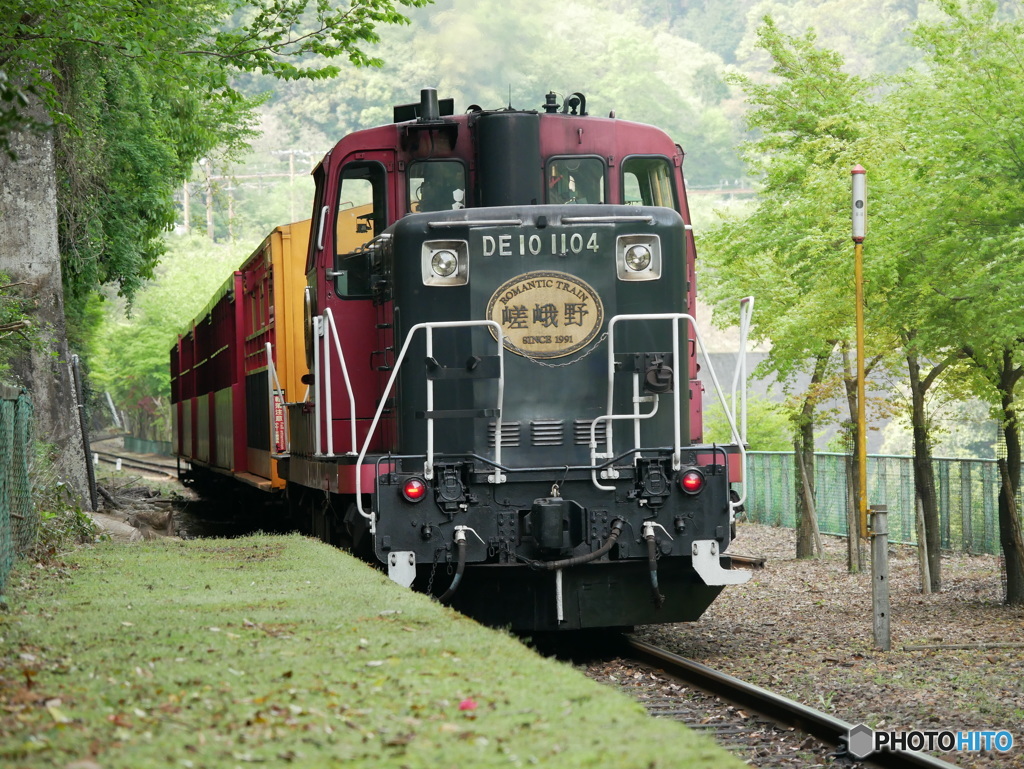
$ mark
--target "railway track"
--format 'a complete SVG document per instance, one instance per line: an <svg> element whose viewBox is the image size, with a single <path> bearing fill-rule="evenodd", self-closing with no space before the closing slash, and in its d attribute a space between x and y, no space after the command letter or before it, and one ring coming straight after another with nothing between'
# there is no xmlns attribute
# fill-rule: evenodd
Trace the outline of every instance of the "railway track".
<svg viewBox="0 0 1024 769"><path fill-rule="evenodd" d="M881 752L862 760L855 759L845 751L848 732L854 725L645 642L626 637L626 653L634 660L663 674L662 685L637 685L636 676L629 687L653 716L677 719L709 734L725 747L739 752L752 765L760 767L806 766L809 755L817 756L816 764L824 764L830 759L844 766L883 767L887 769L953 769L953 765L926 754L907 751ZM649 672L653 681L659 676Z"/></svg>
<svg viewBox="0 0 1024 769"><path fill-rule="evenodd" d="M177 463L173 460L162 461L141 459L137 456L124 453L115 453L93 449L93 453L99 461L116 466L120 461L120 467L169 477L173 479L177 479Z"/></svg>

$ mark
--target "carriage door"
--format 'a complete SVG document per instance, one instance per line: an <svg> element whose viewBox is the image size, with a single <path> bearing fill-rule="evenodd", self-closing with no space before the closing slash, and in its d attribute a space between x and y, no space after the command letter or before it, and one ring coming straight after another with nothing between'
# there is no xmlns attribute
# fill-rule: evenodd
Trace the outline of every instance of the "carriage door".
<svg viewBox="0 0 1024 769"><path fill-rule="evenodd" d="M327 295L341 341L355 397L356 436L361 446L383 390L382 384L393 360L390 303L383 304L375 296L371 278L372 256L363 248L397 218L395 166L394 152L383 150L352 153L345 157L337 171L334 186L332 241L333 259L328 257L329 275ZM335 450L349 451L351 410L345 392L335 386L334 424ZM381 425L377 430L371 449L384 448L386 432ZM331 382L341 384L343 380L340 370L332 368Z"/></svg>

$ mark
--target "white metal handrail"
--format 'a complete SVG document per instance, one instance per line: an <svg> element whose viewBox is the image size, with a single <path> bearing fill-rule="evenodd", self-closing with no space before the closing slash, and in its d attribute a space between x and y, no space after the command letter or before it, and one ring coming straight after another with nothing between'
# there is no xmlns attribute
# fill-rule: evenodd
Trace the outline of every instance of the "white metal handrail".
<svg viewBox="0 0 1024 769"><path fill-rule="evenodd" d="M614 414L615 339L614 334L615 327L619 322L632 321L672 320L672 354L677 367L681 359L679 353L679 321L684 319L695 322L691 315L675 313L617 315L611 318L608 325L608 369L607 392L607 417ZM672 461L674 470L678 470L681 465L681 408L680 404L681 388L678 383L673 389L673 421L674 437ZM597 458L609 458L614 455L613 424L609 419L606 435L607 452L603 454L596 453L596 447L592 449L592 464L596 464ZM628 418L636 418L636 406L633 414Z"/></svg>
<svg viewBox="0 0 1024 769"><path fill-rule="evenodd" d="M738 422L740 429L739 440L745 444L747 440L747 366L746 351L750 322L754 305L754 296L748 296L740 300L740 331L739 348L732 386L733 419L736 420L737 393L740 381L744 385L740 392L740 414Z"/></svg>
<svg viewBox="0 0 1024 769"><path fill-rule="evenodd" d="M268 364L269 386L269 406L271 445L271 454L277 454L276 431L276 419L275 394L280 401L284 422L284 455L290 454L290 425L288 413L285 404L284 392L281 387L273 357L272 345L266 341L265 348Z"/></svg>
<svg viewBox="0 0 1024 769"><path fill-rule="evenodd" d="M614 394L615 354L614 326L623 321L645 321L672 320L672 351L674 364L682 370L683 363L679 353L679 321L688 321L692 326L696 340L707 364L708 370L740 454L743 475L741 483L742 493L739 500L730 503L731 512L743 504L747 495L747 483L746 450L735 421L734 415L728 404L708 354L695 318L687 313L653 313L645 314L616 315L608 323L608 385L607 408L606 453L596 452L595 434L592 430L591 463L596 465L596 459L614 457L613 442L613 420L622 418L633 419L646 418L637 415L636 406L632 415L614 415ZM681 424L681 392L685 383L677 372L673 396L674 438L672 460L673 470L680 470L682 447Z"/></svg>
<svg viewBox="0 0 1024 769"><path fill-rule="evenodd" d="M634 420L634 437L639 433L640 420L649 419L655 416L658 411L659 399L657 395L653 395L649 400L634 396L634 413L618 415L611 414L603 415L594 419L591 423L590 446L592 456L591 463L592 467L591 472L592 481L598 490L607 491L616 491L615 486L602 485L597 478L596 455L596 426L598 422L609 421L609 433L611 429L610 421L615 420ZM652 410L646 414L639 414L639 404L648 400L654 403ZM609 466L605 478L617 478L619 473ZM635 437L635 446L640 446L640 439ZM633 377L638 380L638 374Z"/></svg>
<svg viewBox="0 0 1024 769"><path fill-rule="evenodd" d="M492 329L498 344L499 374L498 381L495 452L495 470L493 475L487 476L490 483L503 483L506 477L501 473L501 415L503 407L504 383L504 334L500 325L494 320L429 322L417 324L410 328L393 368L392 372L381 398L355 465L356 505L359 514L370 521L370 532L375 534L376 520L374 513L365 511L362 504L362 465L390 394L392 390L411 343L417 331L422 330L426 331L426 357L433 357L433 328L455 328L485 326ZM427 454L424 466L424 475L427 480L433 478L433 419L428 416L427 425ZM426 411L430 413L433 409L433 380L428 378Z"/></svg>
<svg viewBox="0 0 1024 769"><path fill-rule="evenodd" d="M327 308L321 317L314 319L316 339L323 339L323 382L326 399L327 450L324 454L321 450L322 441L321 430L319 386L320 378L321 343L315 344L314 381L318 384L314 391L318 394L314 401L314 407L316 427L316 457L335 456L333 436L333 408L330 347L329 342L333 341L344 380L350 408L350 426L351 448L345 456L354 456L358 445L356 430L356 411L355 398L344 354L331 308Z"/></svg>

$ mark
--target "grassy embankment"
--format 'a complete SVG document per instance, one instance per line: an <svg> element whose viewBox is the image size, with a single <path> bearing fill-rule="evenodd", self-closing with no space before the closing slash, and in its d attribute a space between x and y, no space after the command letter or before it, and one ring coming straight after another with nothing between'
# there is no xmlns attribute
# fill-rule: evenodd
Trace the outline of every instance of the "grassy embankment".
<svg viewBox="0 0 1024 769"><path fill-rule="evenodd" d="M507 635L487 630L421 596L395 587L385 577L332 548L297 536L258 536L235 540L167 541L128 546L107 543L69 553L60 568L41 569L24 563L10 576L9 612L0 617L0 765L7 767L202 767L214 769L261 764L270 766L483 767L534 765L565 767L740 767L737 761L679 725L647 718L640 706L574 670L538 656Z"/></svg>

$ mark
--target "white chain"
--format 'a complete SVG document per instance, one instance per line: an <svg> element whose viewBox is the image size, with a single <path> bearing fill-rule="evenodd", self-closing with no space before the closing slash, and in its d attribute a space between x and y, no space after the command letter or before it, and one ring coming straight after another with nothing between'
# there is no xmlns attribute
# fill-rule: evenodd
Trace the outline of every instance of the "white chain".
<svg viewBox="0 0 1024 769"><path fill-rule="evenodd" d="M587 357L596 350L607 337L608 333L604 332L588 351L573 360L561 363L549 363L531 356L528 351L524 350L516 345L507 338L505 340L505 344L508 349L518 353L523 357L538 365L543 367L554 368L564 367L576 364Z"/></svg>

